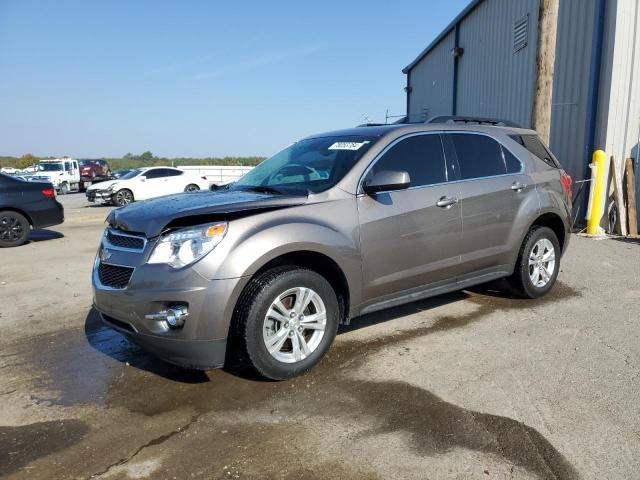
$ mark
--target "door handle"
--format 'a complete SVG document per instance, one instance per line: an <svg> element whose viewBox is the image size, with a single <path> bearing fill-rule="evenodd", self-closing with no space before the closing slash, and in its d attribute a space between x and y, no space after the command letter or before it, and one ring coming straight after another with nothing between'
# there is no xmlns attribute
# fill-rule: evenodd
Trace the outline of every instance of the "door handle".
<svg viewBox="0 0 640 480"><path fill-rule="evenodd" d="M511 189L516 192L519 192L523 190L527 185L516 181L512 184Z"/></svg>
<svg viewBox="0 0 640 480"><path fill-rule="evenodd" d="M440 207L441 208L450 208L454 205L458 203L458 198L452 197L443 196L436 202L436 206Z"/></svg>

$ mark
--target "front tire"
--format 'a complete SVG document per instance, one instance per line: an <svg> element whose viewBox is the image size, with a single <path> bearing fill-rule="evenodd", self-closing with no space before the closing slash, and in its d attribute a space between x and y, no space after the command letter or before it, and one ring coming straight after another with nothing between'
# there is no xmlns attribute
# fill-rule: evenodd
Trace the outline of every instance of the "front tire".
<svg viewBox="0 0 640 480"><path fill-rule="evenodd" d="M30 224L26 217L17 212L11 211L0 211L0 247L14 247L22 245L27 241L30 231Z"/></svg>
<svg viewBox="0 0 640 480"><path fill-rule="evenodd" d="M134 197L132 192L128 189L120 189L112 195L112 201L116 206L121 207L129 204L134 201Z"/></svg>
<svg viewBox="0 0 640 480"><path fill-rule="evenodd" d="M69 193L69 187L67 183L63 183L60 187L60 193L61 195L65 195Z"/></svg>
<svg viewBox="0 0 640 480"><path fill-rule="evenodd" d="M240 298L234 312L231 336L241 361L249 366L260 375L271 380L283 380L309 371L324 357L334 340L339 322L339 309L337 297L332 287L324 277L311 270L294 266L285 266L266 271L250 281Z"/></svg>
<svg viewBox="0 0 640 480"><path fill-rule="evenodd" d="M187 192L196 192L200 190L200 188L198 185L194 184L190 184L186 186L184 191Z"/></svg>
<svg viewBox="0 0 640 480"><path fill-rule="evenodd" d="M534 226L528 232L521 246L513 275L508 280L511 289L516 295L531 299L543 297L554 285L559 271L561 250L557 236L550 228L542 226Z"/></svg>

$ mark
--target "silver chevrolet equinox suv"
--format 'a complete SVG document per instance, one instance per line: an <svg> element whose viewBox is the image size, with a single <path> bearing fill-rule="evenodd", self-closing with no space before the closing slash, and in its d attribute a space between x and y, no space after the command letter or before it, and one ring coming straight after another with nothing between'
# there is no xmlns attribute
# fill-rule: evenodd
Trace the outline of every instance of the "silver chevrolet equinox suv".
<svg viewBox="0 0 640 480"><path fill-rule="evenodd" d="M339 325L364 314L502 278L521 296L535 298L546 294L554 285L571 231L571 179L534 132L508 123L448 117L425 123L359 127L311 136L295 143L256 167L235 183L215 191L172 195L133 204L112 211L93 268L94 305L104 322L155 355L177 365L199 369L222 367L227 362L247 366L268 379L285 379L312 369L329 350Z"/></svg>

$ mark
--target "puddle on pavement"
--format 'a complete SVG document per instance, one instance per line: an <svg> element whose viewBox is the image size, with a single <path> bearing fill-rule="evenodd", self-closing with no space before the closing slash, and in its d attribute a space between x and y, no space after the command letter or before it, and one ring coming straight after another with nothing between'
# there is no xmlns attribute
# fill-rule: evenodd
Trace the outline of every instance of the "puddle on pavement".
<svg viewBox="0 0 640 480"><path fill-rule="evenodd" d="M41 384L58 393L54 398L46 400L59 405L100 404L110 408L118 407L147 417L188 408L196 413L195 420L205 413L254 412L279 416L278 405L294 405L297 412L317 412L316 416L338 417L368 415L379 425L370 435L400 431L408 434L414 451L421 455L443 454L456 447L494 454L543 478L578 479L577 473L562 455L536 430L512 419L468 410L445 401L430 392L402 382L390 381L375 382L349 378L348 373L362 365L368 357L383 349L426 335L467 326L494 311L537 308L547 303L579 295L577 291L559 282L547 297L534 301L506 297L489 289L443 296L363 317L342 330L349 331L466 298L478 307L464 315L438 317L432 324L364 340L338 340L325 360L308 375L285 382L262 382L221 371L200 372L183 370L164 363L148 355L115 332L103 326L94 313L88 315L84 334L68 332L47 337L46 344L37 347L36 365L47 373ZM238 434L251 436L256 424L238 425ZM292 448L305 451L304 434ZM37 450L31 458L38 458Z"/></svg>
<svg viewBox="0 0 640 480"><path fill-rule="evenodd" d="M64 449L78 442L88 433L89 427L84 422L77 420L60 420L56 421L41 422L20 426L0 426L0 476L13 472L39 458Z"/></svg>

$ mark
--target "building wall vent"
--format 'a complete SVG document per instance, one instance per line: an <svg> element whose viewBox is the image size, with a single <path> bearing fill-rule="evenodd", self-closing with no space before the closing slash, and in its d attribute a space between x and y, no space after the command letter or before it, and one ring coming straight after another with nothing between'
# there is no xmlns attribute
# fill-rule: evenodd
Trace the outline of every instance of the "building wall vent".
<svg viewBox="0 0 640 480"><path fill-rule="evenodd" d="M514 22L513 37L513 52L515 53L523 49L527 46L528 40L528 32L529 14L519 19Z"/></svg>

